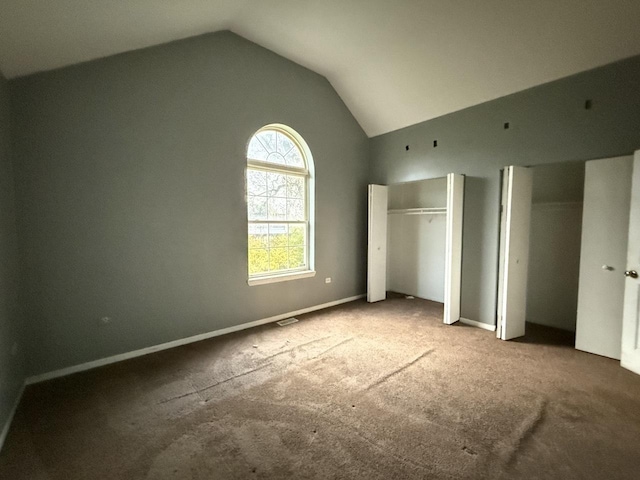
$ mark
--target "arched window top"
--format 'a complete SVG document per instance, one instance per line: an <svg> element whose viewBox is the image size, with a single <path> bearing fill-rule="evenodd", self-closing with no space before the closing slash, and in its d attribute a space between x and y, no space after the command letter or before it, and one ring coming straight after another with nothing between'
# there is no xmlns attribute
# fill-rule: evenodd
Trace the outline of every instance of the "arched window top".
<svg viewBox="0 0 640 480"><path fill-rule="evenodd" d="M247 154L247 159L249 163L264 163L297 170L308 170L308 164L304 150L305 150L293 133L278 125L267 125L254 134L249 143Z"/></svg>

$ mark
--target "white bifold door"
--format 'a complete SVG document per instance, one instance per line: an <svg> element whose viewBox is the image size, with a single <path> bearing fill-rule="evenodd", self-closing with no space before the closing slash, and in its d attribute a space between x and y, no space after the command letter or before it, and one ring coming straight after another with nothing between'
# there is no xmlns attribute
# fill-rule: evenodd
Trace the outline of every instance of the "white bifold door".
<svg viewBox="0 0 640 480"><path fill-rule="evenodd" d="M374 302L385 300L386 296L386 271L387 249L387 217L388 187L381 185L369 185L368 190L368 262L367 285L367 302Z"/></svg>
<svg viewBox="0 0 640 480"><path fill-rule="evenodd" d="M508 166L503 171L503 180L501 206L499 267L497 316L497 337L503 340L508 340L525 335L526 306L529 248L529 239L532 193L532 173L530 169L523 167Z"/></svg>
<svg viewBox="0 0 640 480"><path fill-rule="evenodd" d="M457 174L447 174L447 202L446 225L445 266L445 274L444 323L451 324L457 322L461 316L461 285L462 251L463 215L464 193L464 176Z"/></svg>
<svg viewBox="0 0 640 480"><path fill-rule="evenodd" d="M638 277L640 270L640 151L636 151L633 166L628 243L628 251L626 268L624 272L625 284L622 341L621 365L635 373L640 374L640 281Z"/></svg>

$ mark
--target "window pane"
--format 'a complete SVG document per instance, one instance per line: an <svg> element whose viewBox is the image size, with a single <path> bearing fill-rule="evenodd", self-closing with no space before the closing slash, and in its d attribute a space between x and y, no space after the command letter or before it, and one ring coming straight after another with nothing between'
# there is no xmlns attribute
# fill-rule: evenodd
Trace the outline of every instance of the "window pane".
<svg viewBox="0 0 640 480"><path fill-rule="evenodd" d="M248 230L248 249L263 248L268 248L268 225L264 224L250 224Z"/></svg>
<svg viewBox="0 0 640 480"><path fill-rule="evenodd" d="M291 149L295 147L294 143L285 135L279 132L277 134L277 152L284 156L291 151Z"/></svg>
<svg viewBox="0 0 640 480"><path fill-rule="evenodd" d="M305 216L304 205L303 200L297 199L287 199L287 220L294 221L305 221Z"/></svg>
<svg viewBox="0 0 640 480"><path fill-rule="evenodd" d="M254 136L251 140L248 147L247 155L249 159L251 159L263 161L267 160L268 153L258 139Z"/></svg>
<svg viewBox="0 0 640 480"><path fill-rule="evenodd" d="M299 268L304 267L306 263L305 260L305 247L294 247L289 249L289 268Z"/></svg>
<svg viewBox="0 0 640 480"><path fill-rule="evenodd" d="M268 224L269 232L269 248L280 247L284 247L288 246L288 226L285 224Z"/></svg>
<svg viewBox="0 0 640 480"><path fill-rule="evenodd" d="M286 188L287 184L286 179L287 176L283 174L272 172L267 172L267 184L268 196L273 197L286 197Z"/></svg>
<svg viewBox="0 0 640 480"><path fill-rule="evenodd" d="M305 164L302 156L300 152L297 147L292 149L289 153L285 155L285 159L286 165L296 167L305 168Z"/></svg>
<svg viewBox="0 0 640 480"><path fill-rule="evenodd" d="M266 172L255 170L247 169L247 191L248 195L265 196L267 190L266 186L267 182L267 176Z"/></svg>
<svg viewBox="0 0 640 480"><path fill-rule="evenodd" d="M259 133L256 136L259 140L268 153L276 152L276 132L271 130L267 130Z"/></svg>
<svg viewBox="0 0 640 480"><path fill-rule="evenodd" d="M286 199L282 198L268 198L268 220L286 220L286 212L287 208L286 203ZM255 197L258 198L264 198L262 197Z"/></svg>
<svg viewBox="0 0 640 480"><path fill-rule="evenodd" d="M291 175L286 175L287 191L287 197L292 198L304 199L305 184L305 178Z"/></svg>
<svg viewBox="0 0 640 480"><path fill-rule="evenodd" d="M248 220L253 221L267 220L267 197L248 196Z"/></svg>
<svg viewBox="0 0 640 480"><path fill-rule="evenodd" d="M287 269L288 267L288 249L285 247L281 248L271 248L269 256L269 268L271 271Z"/></svg>
<svg viewBox="0 0 640 480"><path fill-rule="evenodd" d="M270 154L269 155L266 160L268 162L281 165L285 165L285 161L284 157L280 154L276 152Z"/></svg>
<svg viewBox="0 0 640 480"><path fill-rule="evenodd" d="M302 246L306 245L306 225L289 225L289 240L288 242L289 246Z"/></svg>
<svg viewBox="0 0 640 480"><path fill-rule="evenodd" d="M249 249L248 255L249 267L249 274L256 274L265 273L269 271L269 255L267 249Z"/></svg>

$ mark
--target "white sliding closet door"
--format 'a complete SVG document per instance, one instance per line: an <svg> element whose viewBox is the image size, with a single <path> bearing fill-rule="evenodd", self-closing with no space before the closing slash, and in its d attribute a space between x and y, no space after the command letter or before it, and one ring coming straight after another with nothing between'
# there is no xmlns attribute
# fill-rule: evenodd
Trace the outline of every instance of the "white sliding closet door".
<svg viewBox="0 0 640 480"><path fill-rule="evenodd" d="M452 324L460 320L461 277L462 255L462 239L464 192L464 175L452 174L447 174L447 202L446 225L445 281L444 318L444 324Z"/></svg>
<svg viewBox="0 0 640 480"><path fill-rule="evenodd" d="M367 301L370 302L385 300L386 296L386 274L387 252L387 220L388 198L388 187L380 185L369 185L368 196L368 260L367 283Z"/></svg>
<svg viewBox="0 0 640 480"><path fill-rule="evenodd" d="M497 337L503 340L508 340L525 335L526 306L530 223L532 191L532 170L522 167L509 166L504 170L503 183L503 191L501 207L501 223L497 323Z"/></svg>

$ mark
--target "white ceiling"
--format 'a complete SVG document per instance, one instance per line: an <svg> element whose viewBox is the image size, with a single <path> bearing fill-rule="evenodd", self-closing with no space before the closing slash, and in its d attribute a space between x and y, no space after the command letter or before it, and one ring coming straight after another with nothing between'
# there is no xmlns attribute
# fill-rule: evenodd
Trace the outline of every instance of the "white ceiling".
<svg viewBox="0 0 640 480"><path fill-rule="evenodd" d="M369 136L378 135L640 53L640 0L227 0L0 0L0 70L10 78L226 28L327 77Z"/></svg>

